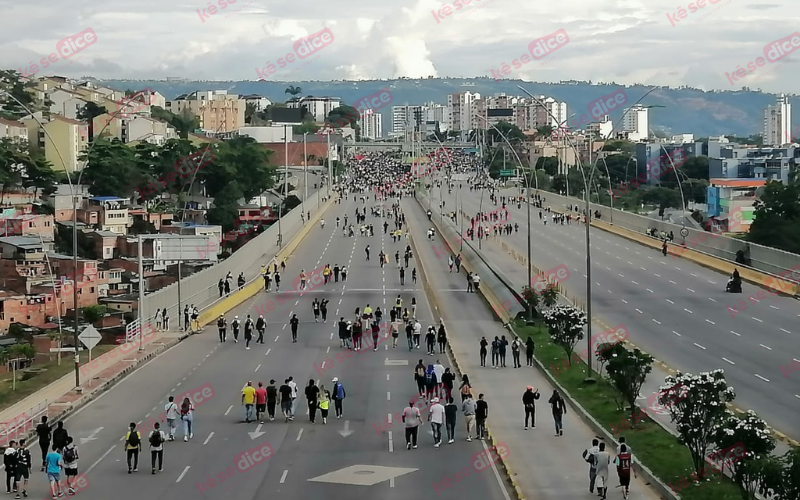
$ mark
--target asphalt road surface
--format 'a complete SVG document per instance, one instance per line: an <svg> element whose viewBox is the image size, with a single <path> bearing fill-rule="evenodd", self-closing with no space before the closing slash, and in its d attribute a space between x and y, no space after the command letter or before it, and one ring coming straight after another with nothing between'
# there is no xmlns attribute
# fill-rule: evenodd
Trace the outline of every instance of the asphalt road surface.
<svg viewBox="0 0 800 500"><path fill-rule="evenodd" d="M607 232L592 229L592 297L593 315L609 325L623 324L629 329L631 341L675 369L695 373L723 368L728 382L735 389L737 406L754 410L771 425L796 439L800 438L797 416L800 411L800 372L792 372L788 365L800 358L800 304L793 298L760 292L762 288L743 283L743 294L725 293L727 276L680 258L675 259ZM545 225L539 217L540 209L531 208L532 263L544 271L565 264L571 274L564 284L572 295L586 300L585 254L585 227L574 222L570 225L554 225L551 220ZM500 237L524 254L527 247L527 211L524 205L520 209L514 204L509 206L511 224L519 224L519 232ZM480 192L470 192L465 182L457 201L466 213L473 215L481 208ZM445 186L440 196L438 187L433 189L431 198L435 205L443 195L446 213L455 210L457 187L450 194ZM497 209L486 193L481 204L484 212ZM740 312L730 311L741 298L749 304ZM507 196L519 195L519 189L505 189L500 194ZM592 333L599 333L595 325Z"/></svg>
<svg viewBox="0 0 800 500"><path fill-rule="evenodd" d="M411 284L411 261L405 287L400 286L394 252L406 248L406 240L396 243L382 234L382 219L367 215L367 222L375 224L375 237L344 237L335 224L336 215L354 220L355 202L351 199L333 207L326 217L326 228L315 227L288 261L281 288L288 291L302 268L309 274L328 263L348 266L348 281L316 286L301 295L293 291L262 293L226 315L230 323L236 313L243 322L247 314L264 313L268 323L265 345L254 344L247 351L242 340L220 343L215 324L154 359L67 420L66 427L79 444L79 468L90 483L79 497L108 499L249 498L385 498L508 499L497 473L473 474L446 488L441 482L472 466L473 455L485 449L485 442L462 440L434 449L429 423L420 428L420 449L406 451L402 424L397 416L417 392L412 373L418 358L435 359L421 354L425 349L408 351L403 333L397 350L385 343L345 359L336 334L336 322L341 315L350 320L356 307L390 308L399 293L408 307L413 296L418 302L417 315L426 329L431 322L431 312L420 285ZM122 440L129 421L145 424L162 413L168 396L186 393L212 395L196 401L193 439L184 443L181 428L174 442L165 443L163 472L151 476L149 448L145 431L138 472L128 476ZM279 387L289 375L299 384L295 421L286 423L279 417L262 425L245 423L240 391L247 381L268 383L273 377ZM342 420L335 419L332 403L327 425L309 423L303 389L310 379L320 380L330 391L334 375L342 381L347 392ZM311 304L314 297L330 299L328 323L314 323ZM35 470L29 493L42 498L47 494L44 474ZM288 321L293 311L300 317L299 342L293 345ZM382 247L390 257L389 265L381 270L377 256ZM364 246L371 245L371 261L365 262ZM267 460L241 460L248 457L268 456ZM34 464L39 462L39 450L33 448ZM333 360L322 369L324 359Z"/></svg>

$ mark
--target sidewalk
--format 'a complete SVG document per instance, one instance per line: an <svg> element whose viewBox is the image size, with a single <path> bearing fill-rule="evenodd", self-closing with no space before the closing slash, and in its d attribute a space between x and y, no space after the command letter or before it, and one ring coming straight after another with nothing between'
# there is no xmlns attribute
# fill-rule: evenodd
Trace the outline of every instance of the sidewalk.
<svg viewBox="0 0 800 500"><path fill-rule="evenodd" d="M498 321L485 321L492 314L485 302L478 308L475 298L481 298L476 294L465 300L462 294L440 292L463 286L464 275L449 274L446 260L437 258L422 229L426 222L421 208L412 201L405 206L410 231L418 244L418 261L424 261L425 275L433 292L439 292L437 302L448 329L448 338L454 363L460 373L468 373L475 393L484 392L489 406L488 427L494 444L507 443L508 455L504 462L519 497L546 500L593 498L588 491L588 466L581 456L582 451L590 446L595 434L570 407L564 418L564 436L555 438L553 421L547 402L554 388L539 370L528 367L514 369L509 351L507 367L496 370L480 367L477 352L478 342L483 335L489 339L497 335L510 335ZM527 385L537 387L542 396L537 405L537 429L523 430L524 411L521 399ZM660 498L640 479L632 479L630 498L634 500ZM618 483L616 469L612 465L609 469L609 498L616 498L622 495L615 487ZM609 453L614 456L614 443L607 443ZM437 234L436 246L442 243ZM469 269L470 263L464 265Z"/></svg>

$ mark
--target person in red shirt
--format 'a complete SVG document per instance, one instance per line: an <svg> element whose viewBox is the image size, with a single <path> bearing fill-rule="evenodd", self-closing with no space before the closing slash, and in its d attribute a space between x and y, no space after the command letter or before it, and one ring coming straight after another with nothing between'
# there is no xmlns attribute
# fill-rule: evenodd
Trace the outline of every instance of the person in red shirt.
<svg viewBox="0 0 800 500"><path fill-rule="evenodd" d="M625 444L620 445L620 451L615 460L615 464L617 467L620 485L623 489L623 498L627 499L629 494L630 484L630 478L632 467L632 455ZM634 471L634 477L636 477L635 469Z"/></svg>
<svg viewBox="0 0 800 500"><path fill-rule="evenodd" d="M263 382L259 382L256 391L256 419L261 423L263 423L263 417L266 411L266 406L267 392L263 385Z"/></svg>

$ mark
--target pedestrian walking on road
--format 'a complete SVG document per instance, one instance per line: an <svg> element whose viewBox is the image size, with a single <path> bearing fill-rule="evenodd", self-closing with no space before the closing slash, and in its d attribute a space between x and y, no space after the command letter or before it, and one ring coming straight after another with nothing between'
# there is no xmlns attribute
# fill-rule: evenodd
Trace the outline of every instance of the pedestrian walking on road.
<svg viewBox="0 0 800 500"><path fill-rule="evenodd" d="M370 249L368 244L365 249L366 259L366 261L369 261L370 255Z"/></svg>
<svg viewBox="0 0 800 500"><path fill-rule="evenodd" d="M180 412L180 417L183 423L184 443L190 439L193 438L193 419L195 408L192 402L187 395L181 403Z"/></svg>
<svg viewBox="0 0 800 500"><path fill-rule="evenodd" d="M445 406L445 418L448 441L449 445L454 443L456 423L458 408L454 401L453 397L448 397L447 402Z"/></svg>
<svg viewBox="0 0 800 500"><path fill-rule="evenodd" d="M319 400L319 396L320 390L313 379L310 379L308 384L305 390L305 394L306 395L310 421L313 425L315 422L316 416Z"/></svg>
<svg viewBox="0 0 800 500"><path fill-rule="evenodd" d="M471 393L471 385L467 374L462 375L462 382L460 386L461 400L463 403L467 398Z"/></svg>
<svg viewBox="0 0 800 500"><path fill-rule="evenodd" d="M405 425L405 436L407 448L408 450L412 449L417 449L418 428L422 421L421 415L419 410L415 405L415 401L411 400L408 407L403 410L402 419Z"/></svg>
<svg viewBox="0 0 800 500"><path fill-rule="evenodd" d="M162 317L162 313L160 309L157 309L157 310L154 317L156 324L156 329L160 331L161 329L162 331L163 322Z"/></svg>
<svg viewBox="0 0 800 500"><path fill-rule="evenodd" d="M486 427L486 422L488 418L488 403L484 399L484 394L479 394L479 398L476 402L476 421L477 427L476 431L477 435L476 438L483 441L487 434Z"/></svg>
<svg viewBox="0 0 800 500"><path fill-rule="evenodd" d="M53 432L53 443L60 454L63 454L63 450L66 446L69 435L67 431L64 427L64 421L59 421L56 428Z"/></svg>
<svg viewBox="0 0 800 500"><path fill-rule="evenodd" d="M454 266L454 260L452 256L452 255L448 257L448 261L449 271L451 274Z"/></svg>
<svg viewBox="0 0 800 500"><path fill-rule="evenodd" d="M343 416L343 401L346 396L345 390L342 384L338 380L335 376L332 381L334 385L332 389L332 396L334 403L336 414L336 418L339 419Z"/></svg>
<svg viewBox="0 0 800 500"><path fill-rule="evenodd" d="M425 338L426 344L426 350L427 354L431 356L435 354L436 332L434 325L430 325L427 330Z"/></svg>
<svg viewBox="0 0 800 500"><path fill-rule="evenodd" d="M399 274L400 282L401 286L404 286L405 272L405 268L401 267L399 269Z"/></svg>
<svg viewBox="0 0 800 500"><path fill-rule="evenodd" d="M12 494L12 488L15 488L14 479L16 475L18 460L18 450L16 441L10 440L8 448L4 451L3 462L6 473L6 478L7 494Z"/></svg>
<svg viewBox="0 0 800 500"><path fill-rule="evenodd" d="M254 326L255 326L249 314L248 315L244 327L244 334L246 345L246 349L250 351L250 342L252 341Z"/></svg>
<svg viewBox="0 0 800 500"><path fill-rule="evenodd" d="M156 463L158 460L158 471L163 472L163 445L166 440L166 434L160 430L160 423L156 422L154 425L154 430L150 432L148 440L149 440L151 455L151 474L156 474Z"/></svg>
<svg viewBox="0 0 800 500"><path fill-rule="evenodd" d="M287 422L290 420L293 420L292 411L292 389L289 385L289 379L285 379L284 384L279 388L281 409L285 419L284 421Z"/></svg>
<svg viewBox="0 0 800 500"><path fill-rule="evenodd" d="M323 424L326 425L329 410L330 398L330 393L325 389L324 385L320 385L319 400L319 406L322 418Z"/></svg>
<svg viewBox="0 0 800 500"><path fill-rule="evenodd" d="M441 378L442 384L445 394L446 399L452 396L454 386L455 376L451 371L449 367L444 370Z"/></svg>
<svg viewBox="0 0 800 500"><path fill-rule="evenodd" d="M492 342L491 347L491 360L493 368L497 369L499 364L499 360L500 340L496 335L495 338Z"/></svg>
<svg viewBox="0 0 800 500"><path fill-rule="evenodd" d="M341 271L342 275L342 281L345 282L346 282L347 274L347 270L346 266L343 266Z"/></svg>
<svg viewBox="0 0 800 500"><path fill-rule="evenodd" d="M500 340L499 349L499 359L501 367L506 367L506 354L508 342L505 336L503 335Z"/></svg>
<svg viewBox="0 0 800 500"><path fill-rule="evenodd" d="M420 322L415 318L413 319L414 327L414 344L415 348L419 349L420 347L420 341L422 326Z"/></svg>
<svg viewBox="0 0 800 500"><path fill-rule="evenodd" d="M220 298L222 298L224 294L225 284L224 280L221 277L218 283L219 297Z"/></svg>
<svg viewBox="0 0 800 500"><path fill-rule="evenodd" d="M535 343L532 337L528 337L526 341L526 352L527 366L533 366L533 358L535 350Z"/></svg>
<svg viewBox="0 0 800 500"><path fill-rule="evenodd" d="M292 334L292 342L295 343L297 342L297 337L299 322L299 320L296 313L294 313L290 321L291 330Z"/></svg>
<svg viewBox="0 0 800 500"><path fill-rule="evenodd" d="M444 406L439 403L439 398L433 398L431 407L429 411L428 420L432 425L434 443L434 447L438 448L442 441L442 428L445 418L445 411Z"/></svg>
<svg viewBox="0 0 800 500"><path fill-rule="evenodd" d="M169 319L168 310L165 306L162 311L163 323L163 327L164 331L169 331Z"/></svg>
<svg viewBox="0 0 800 500"><path fill-rule="evenodd" d="M614 463L617 467L620 485L623 489L623 499L627 500L630 490L630 476L632 468L632 455L628 446L624 444L620 444L620 451L617 457L615 458ZM633 471L635 477L637 477L634 469Z"/></svg>
<svg viewBox="0 0 800 500"><path fill-rule="evenodd" d="M608 480L609 472L608 467L611 461L609 452L605 451L606 445L603 441L599 445L599 450L595 456L597 467L596 475L598 492L602 499L606 499L608 488Z"/></svg>
<svg viewBox="0 0 800 500"><path fill-rule="evenodd" d="M596 456L599 451L598 445L600 441L596 438L592 440L592 447L585 449L582 455L583 459L589 464L589 489L590 493L594 493L597 471L597 463Z"/></svg>
<svg viewBox="0 0 800 500"><path fill-rule="evenodd" d="M473 441L471 436L473 428L475 424L476 404L472 398L471 394L467 394L465 398L462 403L462 410L464 414L465 418L466 429L467 435L467 441Z"/></svg>
<svg viewBox="0 0 800 500"><path fill-rule="evenodd" d="M245 423L249 423L253 421L253 413L255 402L255 396L256 392L254 387L252 385L252 381L248 381L246 385L242 390L242 398L241 400L245 410Z"/></svg>
<svg viewBox="0 0 800 500"><path fill-rule="evenodd" d="M235 343L238 343L238 339L239 333L241 327L241 323L238 317L238 315L236 315L233 322L231 323L232 331Z"/></svg>
<svg viewBox="0 0 800 500"><path fill-rule="evenodd" d="M41 416L41 423L37 426L36 431L40 448L42 453L42 464L41 471L44 472L46 467L46 457L49 451L51 440L51 435L52 431L49 425L47 424L48 418L47 416Z"/></svg>
<svg viewBox="0 0 800 500"><path fill-rule="evenodd" d="M528 422L530 416L531 427L535 429L536 428L535 421L535 400L540 399L540 394L538 390L535 390L533 386L527 386L526 390L523 395L522 400L525 412L524 426L524 430L528 430Z"/></svg>
<svg viewBox="0 0 800 500"><path fill-rule="evenodd" d="M410 322L406 322L406 326L405 327L407 339L408 343L409 351L412 351L414 347L413 337L414 327L412 323Z"/></svg>
<svg viewBox="0 0 800 500"><path fill-rule="evenodd" d="M32 464L32 458L30 452L27 448L26 443L26 439L21 439L19 442L19 448L17 454L17 461L14 485L14 490L16 493L15 498L20 499L20 493L27 498L27 486L29 481ZM20 486L20 481L23 484Z"/></svg>
<svg viewBox="0 0 800 500"><path fill-rule="evenodd" d="M64 465L64 469L67 485L69 495L75 495L75 489L74 487L77 480L78 470L78 462L79 456L77 447L75 445L72 437L67 437L67 444L64 449L63 457Z"/></svg>
<svg viewBox="0 0 800 500"><path fill-rule="evenodd" d="M168 428L168 437L169 441L174 441L174 437L177 426L177 421L179 417L179 409L177 405L174 401L174 396L169 396L168 402L165 406L165 411Z"/></svg>
<svg viewBox="0 0 800 500"><path fill-rule="evenodd" d="M280 290L280 286L281 278L280 274L276 269L274 273L274 279L276 287L276 291L278 291Z"/></svg>
<svg viewBox="0 0 800 500"><path fill-rule="evenodd" d="M53 500L64 495L61 486L60 479L60 475L63 464L63 459L54 444L46 456L45 464L46 472L50 486L50 490Z"/></svg>
<svg viewBox="0 0 800 500"><path fill-rule="evenodd" d="M275 413L276 406L278 401L278 389L275 385L275 380L271 378L270 384L267 388L267 411L270 418L270 421L274 421Z"/></svg>
<svg viewBox="0 0 800 500"><path fill-rule="evenodd" d="M417 272L416 268L413 268L412 271L412 283L415 284L417 283Z"/></svg>
<svg viewBox="0 0 800 500"><path fill-rule="evenodd" d="M512 355L514 364L514 368L521 368L520 357L520 349L523 343L519 339L515 338L511 343Z"/></svg>
<svg viewBox="0 0 800 500"><path fill-rule="evenodd" d="M480 342L480 351L479 349L480 363L481 367L486 367L485 361L486 363L486 361L488 341L483 336Z"/></svg>
<svg viewBox="0 0 800 500"><path fill-rule="evenodd" d="M425 391L425 372L426 374L425 366L422 359L420 359L414 370L414 378L417 384L417 389L420 397L424 397Z"/></svg>
<svg viewBox="0 0 800 500"><path fill-rule="evenodd" d="M328 310L327 306L329 302L329 300L327 299L323 299L320 303L320 310L323 322L327 324L327 316Z"/></svg>
<svg viewBox="0 0 800 500"><path fill-rule="evenodd" d="M473 292L473 288L472 273L468 272L466 277L467 283L467 290L468 294Z"/></svg>
<svg viewBox="0 0 800 500"><path fill-rule="evenodd" d="M264 344L264 336L266 328L266 322L263 317L263 315L260 315L256 323L256 330L258 331L259 335L256 343Z"/></svg>
<svg viewBox="0 0 800 500"><path fill-rule="evenodd" d="M443 324L443 320L440 319L440 323L437 334L437 338L439 346L439 354L445 354L445 349L447 342L447 337L445 329Z"/></svg>
<svg viewBox="0 0 800 500"><path fill-rule="evenodd" d="M184 331L188 331L189 330L190 322L190 318L189 307L187 304L184 309L183 313L184 317Z"/></svg>
<svg viewBox="0 0 800 500"><path fill-rule="evenodd" d="M258 382L258 387L256 390L256 419L259 423L263 424L264 416L266 412L267 400L267 389L263 387L263 382Z"/></svg>
<svg viewBox="0 0 800 500"><path fill-rule="evenodd" d="M142 447L141 443L142 437L140 433L136 428L136 423L132 422L129 425L129 430L126 434L125 439L125 447L128 470L128 474L134 472L138 472L138 466L139 456Z"/></svg>
<svg viewBox="0 0 800 500"><path fill-rule="evenodd" d="M320 310L320 305L319 300L315 298L312 303L312 309L314 316L315 322L319 322Z"/></svg>
<svg viewBox="0 0 800 500"><path fill-rule="evenodd" d="M219 339L221 343L226 341L227 323L226 319L225 319L223 314L220 314L218 319L217 324L219 335Z"/></svg>
<svg viewBox="0 0 800 500"><path fill-rule="evenodd" d="M554 390L552 395L548 402L551 405L555 427L556 436L563 436L563 427L562 418L565 413L566 415L566 406L563 399L556 389Z"/></svg>

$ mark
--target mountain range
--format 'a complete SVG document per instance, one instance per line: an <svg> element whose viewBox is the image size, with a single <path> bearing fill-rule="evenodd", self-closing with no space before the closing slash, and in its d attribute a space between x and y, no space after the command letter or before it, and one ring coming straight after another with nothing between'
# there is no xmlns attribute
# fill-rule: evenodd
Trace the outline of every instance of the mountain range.
<svg viewBox="0 0 800 500"><path fill-rule="evenodd" d="M345 104L354 104L364 97L388 87L394 100L382 110L384 135L391 124L390 109L392 105L416 105L431 102L446 104L448 94L463 91L477 92L483 95L505 94L510 95L525 95L516 86L521 85L534 95L545 95L568 103L568 115L586 113L587 106L591 101L618 90L621 86L616 84L569 81L557 83L526 82L519 80L496 80L492 78L445 78L339 81L311 81L289 82L257 81L198 81L170 80L166 81L104 80L87 77L84 78L113 88L138 90L149 86L169 99L197 90L223 90L244 95L257 94L267 97L274 102L283 102L291 96L284 91L290 85L301 87L303 96L327 96L340 97ZM665 106L650 110L650 129L668 134L691 133L697 138L718 135L746 136L762 133L766 106L774 104L777 96L745 88L738 91L707 91L691 88L658 87L640 102L647 106ZM654 87L635 85L623 87L630 106ZM615 122L621 115L621 109L610 114Z"/></svg>

